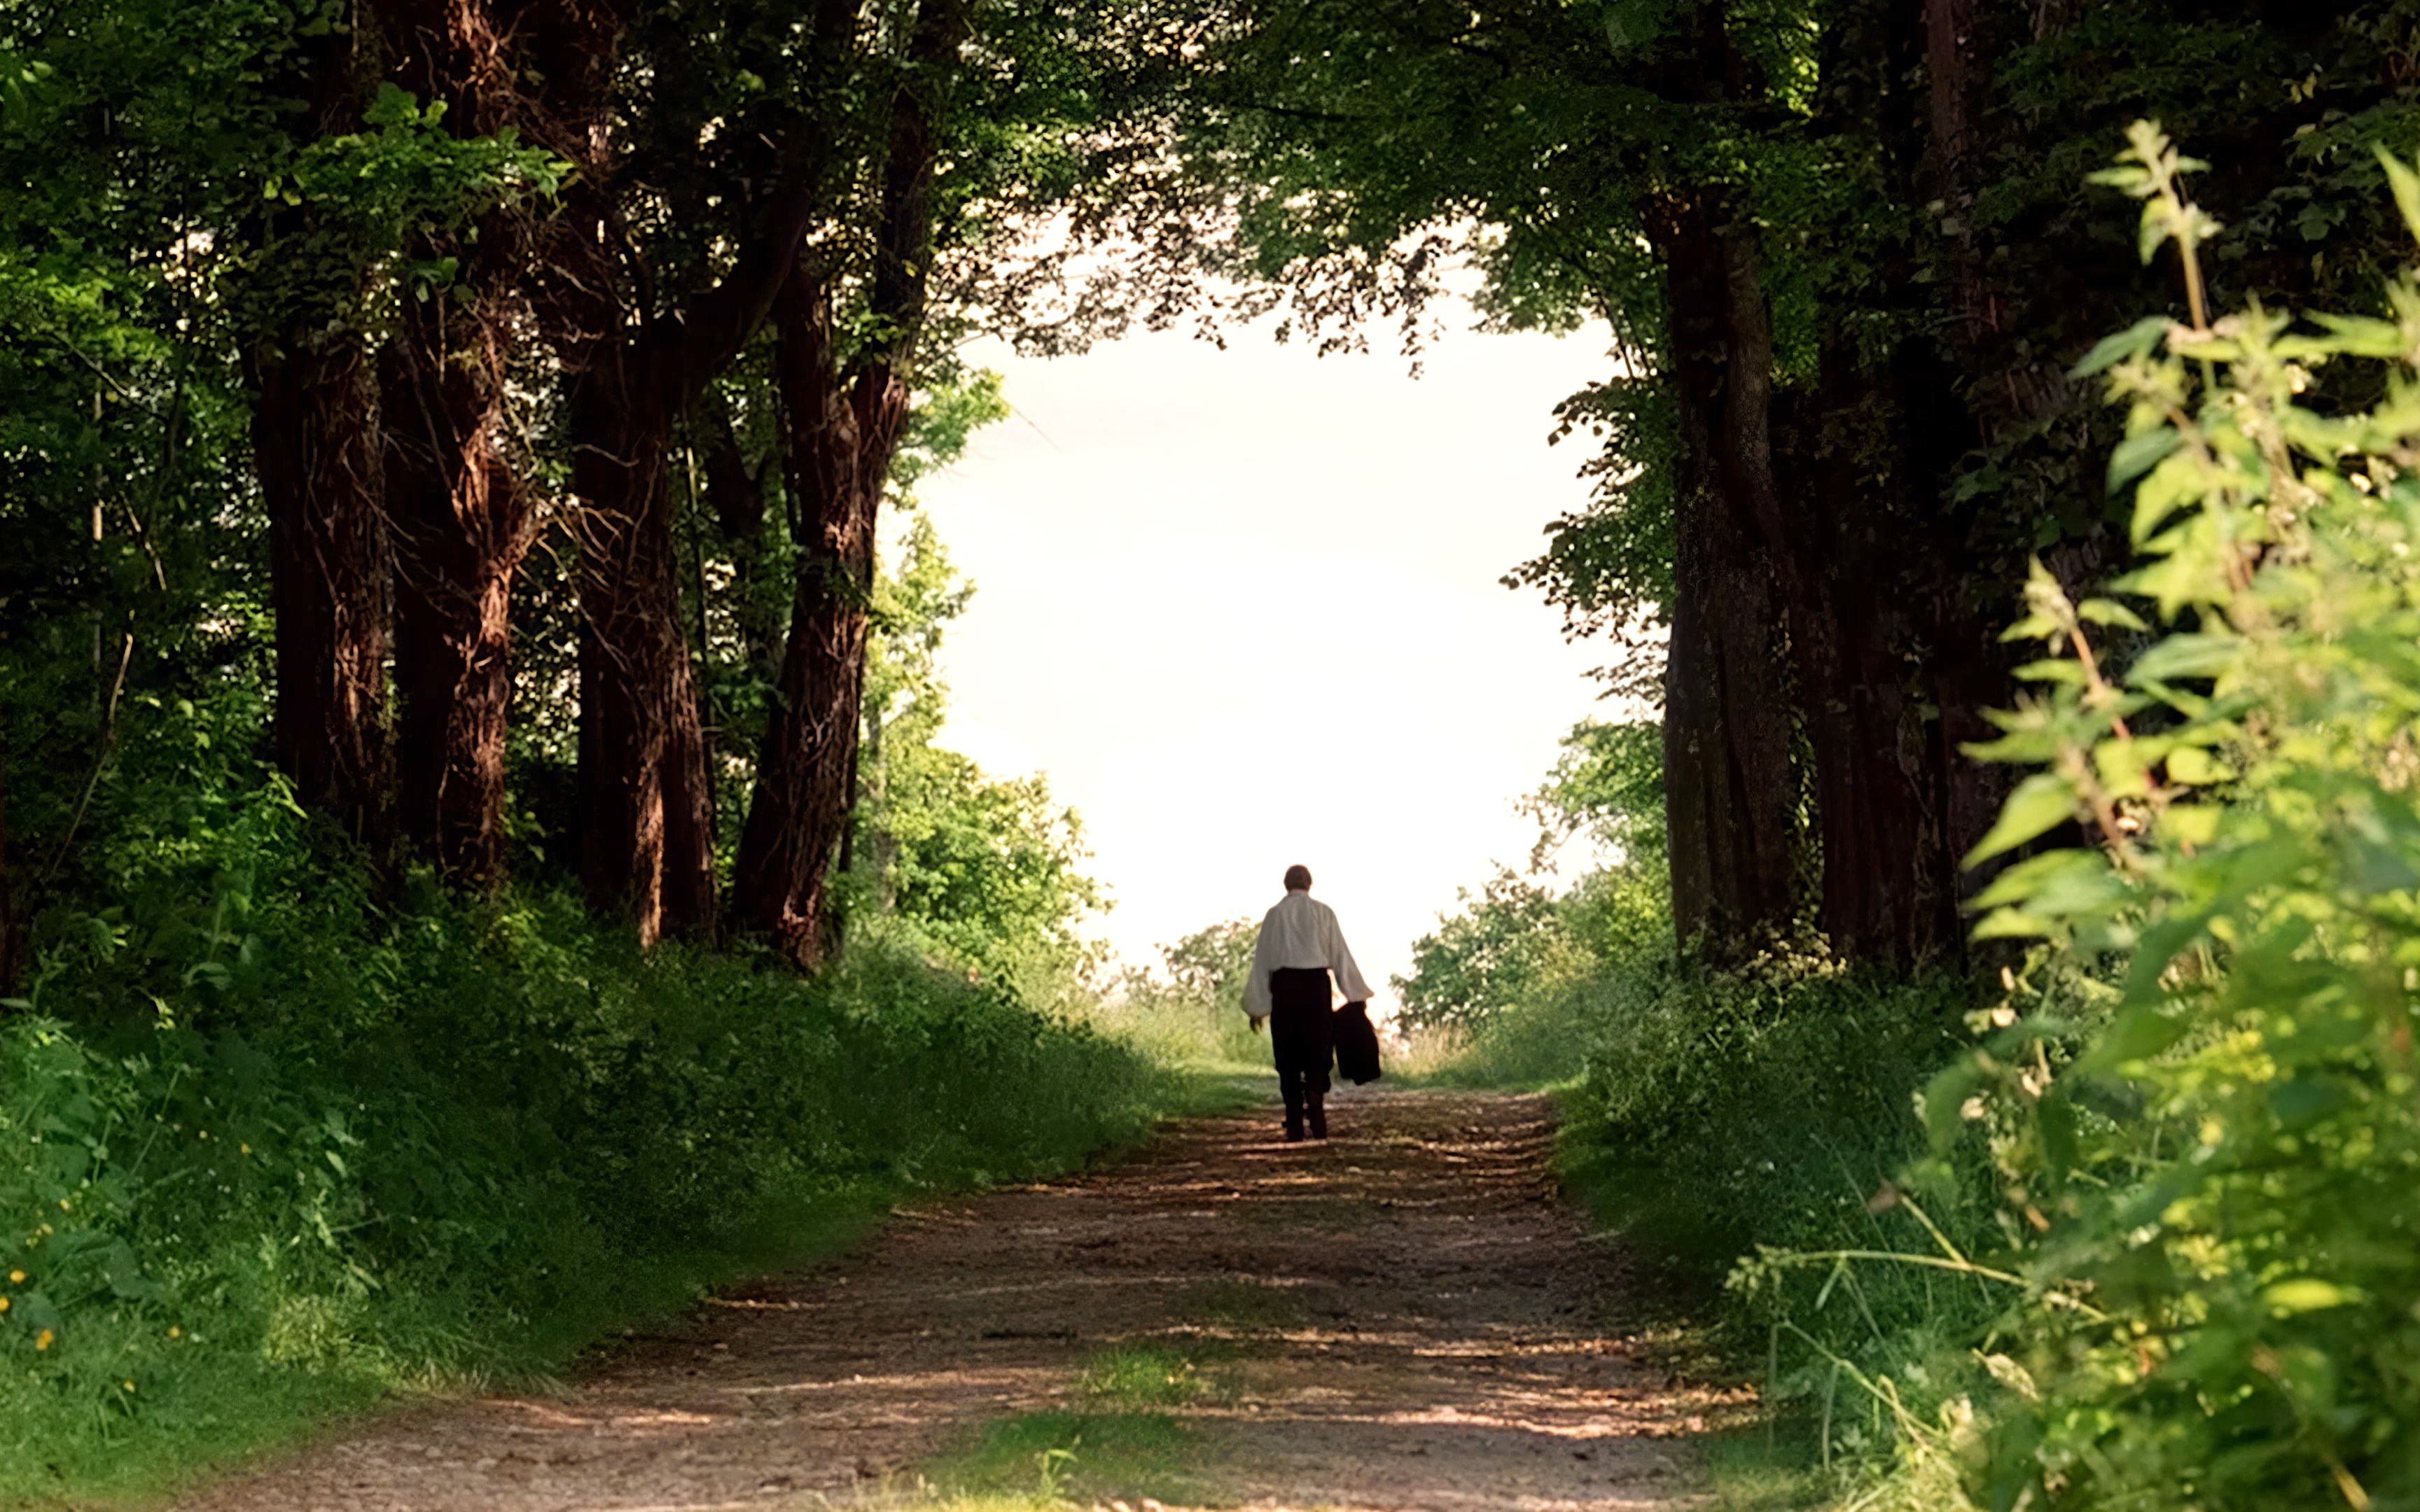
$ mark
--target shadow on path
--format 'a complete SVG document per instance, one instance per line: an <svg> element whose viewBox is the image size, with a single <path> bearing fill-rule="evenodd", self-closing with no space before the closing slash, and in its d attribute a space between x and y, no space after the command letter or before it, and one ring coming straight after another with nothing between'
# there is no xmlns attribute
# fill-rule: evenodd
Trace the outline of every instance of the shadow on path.
<svg viewBox="0 0 2420 1512"><path fill-rule="evenodd" d="M505 1397L418 1410L179 1504L190 1512L487 1512L788 1507L861 1500L987 1418L1068 1405L1083 1363L1108 1345L1147 1343L1215 1352L1222 1391L1187 1408L1216 1504L1388 1511L1683 1507L1696 1479L1688 1439L1723 1405L1705 1391L1669 1389L1638 1365L1602 1314L1621 1285L1618 1255L1588 1237L1547 1175L1551 1108L1539 1097L1418 1091L1342 1093L1332 1105L1340 1136L1324 1146L1277 1144L1272 1113L1179 1123L1133 1158L1081 1177L903 1211L854 1257L721 1297L675 1335L635 1343L561 1395Z"/></svg>

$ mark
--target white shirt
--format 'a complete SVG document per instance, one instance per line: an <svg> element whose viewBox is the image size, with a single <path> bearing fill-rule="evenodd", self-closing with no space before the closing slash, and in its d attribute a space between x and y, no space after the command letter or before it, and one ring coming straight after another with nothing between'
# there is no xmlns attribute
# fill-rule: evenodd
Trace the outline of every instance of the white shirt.
<svg viewBox="0 0 2420 1512"><path fill-rule="evenodd" d="M1274 970L1328 968L1347 1002L1366 1002L1372 995L1349 951L1333 911L1303 890L1289 890L1284 899L1267 912L1257 937L1253 961L1243 996L1244 1011L1254 1019L1266 1017L1272 1011L1270 980Z"/></svg>

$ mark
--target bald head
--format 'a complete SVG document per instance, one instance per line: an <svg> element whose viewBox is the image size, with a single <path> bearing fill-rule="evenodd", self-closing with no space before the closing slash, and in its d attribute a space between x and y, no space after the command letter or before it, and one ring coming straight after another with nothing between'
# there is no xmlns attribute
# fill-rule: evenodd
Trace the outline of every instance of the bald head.
<svg viewBox="0 0 2420 1512"><path fill-rule="evenodd" d="M1289 867L1284 875L1284 886L1288 891L1309 891L1312 885L1312 877L1308 868L1298 863Z"/></svg>

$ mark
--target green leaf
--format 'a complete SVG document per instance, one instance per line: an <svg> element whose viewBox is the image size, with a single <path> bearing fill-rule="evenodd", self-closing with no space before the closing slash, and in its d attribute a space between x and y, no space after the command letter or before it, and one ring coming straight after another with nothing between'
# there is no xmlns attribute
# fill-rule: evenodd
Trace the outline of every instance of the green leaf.
<svg viewBox="0 0 2420 1512"><path fill-rule="evenodd" d="M2180 845L2196 848L2207 846L2216 839L2223 815L2221 808L2207 804L2181 804L2169 807L2162 817L2160 830L2164 838Z"/></svg>
<svg viewBox="0 0 2420 1512"><path fill-rule="evenodd" d="M2385 175L2394 198L2408 230L2416 241L2420 241L2420 177L2381 145L2375 148L2377 158Z"/></svg>
<svg viewBox="0 0 2420 1512"><path fill-rule="evenodd" d="M2023 665L2015 670L2014 676L2024 681L2083 687L2087 681L2087 676L2081 663L2071 659L2055 657L2036 660Z"/></svg>
<svg viewBox="0 0 2420 1512"><path fill-rule="evenodd" d="M2049 851L2016 862L1999 875L1973 901L1972 907L1982 908L2026 902L2065 886L2084 885L2106 875L2107 864L2096 853L2076 849Z"/></svg>
<svg viewBox="0 0 2420 1512"><path fill-rule="evenodd" d="M2166 316L2147 316L2121 332L2103 337L2071 370L2071 377L2079 378L2099 373L2121 362L2144 357L2155 348L2174 322Z"/></svg>
<svg viewBox="0 0 2420 1512"><path fill-rule="evenodd" d="M2232 769L2200 748L2181 746L2168 753L2165 762L2166 777L2171 781L2187 785L2201 785L2230 780L2236 775Z"/></svg>
<svg viewBox="0 0 2420 1512"><path fill-rule="evenodd" d="M2234 665L2242 651L2242 641L2235 636L2208 633L2182 633L2167 637L2143 653L2129 669L2129 681L2172 681L2182 678L2215 678Z"/></svg>
<svg viewBox="0 0 2420 1512"><path fill-rule="evenodd" d="M2402 330L2394 322L2374 317L2348 317L2315 312L2310 318L2330 332L2332 339L2325 344L2329 350L2340 354L2386 359L2399 358L2405 352Z"/></svg>
<svg viewBox="0 0 2420 1512"><path fill-rule="evenodd" d="M2024 843L2076 815L2076 800L2068 780L2053 773L2039 773L2025 779L2010 795L1993 826L1966 856L1963 863L1967 868Z"/></svg>
<svg viewBox="0 0 2420 1512"><path fill-rule="evenodd" d="M1970 933L1970 938L1977 941L1995 939L2047 938L2053 933L2053 927L2050 921L2018 908L2006 907L1993 910L1983 918Z"/></svg>
<svg viewBox="0 0 2420 1512"><path fill-rule="evenodd" d="M2134 1009L2118 1017L2078 1064L2079 1069L2087 1072L2118 1070L2130 1062L2151 1058L2174 1044L2192 1027L2192 1021L2181 1014L2161 1011L2160 1006Z"/></svg>
<svg viewBox="0 0 2420 1512"><path fill-rule="evenodd" d="M2263 1288L2262 1298L2279 1316L2290 1316L2345 1305L2358 1300L2357 1294L2332 1282L2314 1277L2301 1277L2274 1283Z"/></svg>
<svg viewBox="0 0 2420 1512"><path fill-rule="evenodd" d="M2173 426L2161 425L2130 437L2113 451L2107 469L2107 489L2112 495L2164 459L2178 449L2183 439Z"/></svg>
<svg viewBox="0 0 2420 1512"><path fill-rule="evenodd" d="M2088 598L2077 608L2080 617L2091 623L2146 632L2149 627L2135 612L2118 601L2105 598Z"/></svg>
<svg viewBox="0 0 2420 1512"><path fill-rule="evenodd" d="M2055 1190L2077 1163L2078 1140L2074 1108L2061 1091L2055 1088L2040 1099L2037 1106L2037 1126L2041 1137L2045 1172Z"/></svg>
<svg viewBox="0 0 2420 1512"><path fill-rule="evenodd" d="M2126 528L2135 547L2141 547L2172 515L2195 500L2202 490L2201 461L2188 453L2178 453L2163 459L2134 492L2134 517Z"/></svg>

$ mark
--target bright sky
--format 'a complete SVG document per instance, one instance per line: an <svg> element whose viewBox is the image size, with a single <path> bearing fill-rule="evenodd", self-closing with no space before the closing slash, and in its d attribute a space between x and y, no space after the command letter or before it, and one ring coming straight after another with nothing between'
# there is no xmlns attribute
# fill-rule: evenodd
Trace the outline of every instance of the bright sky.
<svg viewBox="0 0 2420 1512"><path fill-rule="evenodd" d="M1548 447L1554 403L1607 370L1605 336L1490 335L1463 328L1431 347L1418 380L1398 353L1321 358L1254 330L1233 334L1224 351L1180 332L1147 334L1052 362L980 349L968 355L1002 371L1017 417L979 434L962 464L919 489L954 562L978 589L942 652L954 709L943 739L998 774L1046 771L1059 798L1081 812L1099 877L1117 901L1094 929L1128 963L1156 964L1157 946L1215 921L1260 914L1281 894L1284 867L1307 863L1374 986L1409 966L1410 944L1501 861L1525 862L1534 829L1512 806L1544 774L1567 728L1600 708L1588 671L1613 653L1606 643L1564 644L1555 609L1497 579L1538 550L1546 522L1587 499L1585 438Z"/></svg>

